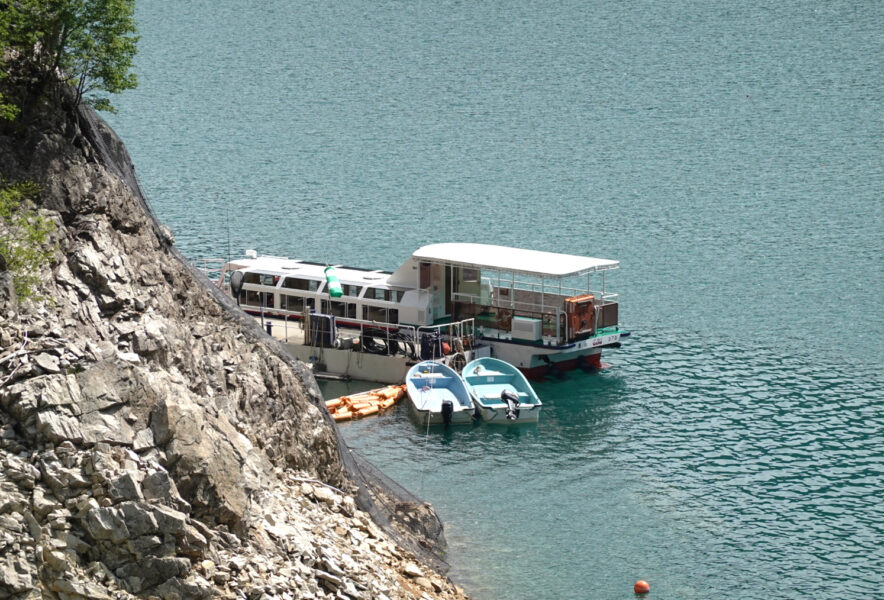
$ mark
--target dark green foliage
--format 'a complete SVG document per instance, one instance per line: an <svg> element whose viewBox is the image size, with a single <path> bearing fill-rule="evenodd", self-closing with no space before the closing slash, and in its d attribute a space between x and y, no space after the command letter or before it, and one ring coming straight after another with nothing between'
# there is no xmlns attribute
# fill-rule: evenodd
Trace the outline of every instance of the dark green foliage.
<svg viewBox="0 0 884 600"><path fill-rule="evenodd" d="M7 184L0 182L0 256L6 270L12 272L16 295L21 299L35 297L38 280L37 271L50 260L55 249L47 244L50 234L56 229L53 222L37 213L31 201L39 194L39 186L30 182Z"/></svg>
<svg viewBox="0 0 884 600"><path fill-rule="evenodd" d="M136 76L131 71L137 43L133 0L0 0L0 68L0 117L13 119L18 111L47 97L58 99L62 89L69 86L75 91L75 103L83 99L97 109L114 111L107 94L134 88L137 84Z"/></svg>

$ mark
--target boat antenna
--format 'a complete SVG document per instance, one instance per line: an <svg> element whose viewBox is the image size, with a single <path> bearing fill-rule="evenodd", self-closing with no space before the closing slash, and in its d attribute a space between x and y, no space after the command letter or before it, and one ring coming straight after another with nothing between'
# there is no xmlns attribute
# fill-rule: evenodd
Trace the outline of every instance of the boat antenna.
<svg viewBox="0 0 884 600"><path fill-rule="evenodd" d="M230 242L230 236L229 213L229 203L226 207L226 218L227 240L227 263L229 264L231 259Z"/></svg>
<svg viewBox="0 0 884 600"><path fill-rule="evenodd" d="M423 498L424 492L423 481L425 468L427 461L427 453L429 441L430 427L431 411L427 409L427 424L425 437L423 461L421 461L420 482L419 486L420 494Z"/></svg>

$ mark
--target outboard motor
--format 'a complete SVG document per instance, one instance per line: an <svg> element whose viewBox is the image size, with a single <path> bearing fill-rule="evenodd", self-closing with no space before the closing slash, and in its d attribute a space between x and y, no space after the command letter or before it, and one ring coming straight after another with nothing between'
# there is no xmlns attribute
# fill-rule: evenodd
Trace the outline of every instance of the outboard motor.
<svg viewBox="0 0 884 600"><path fill-rule="evenodd" d="M449 400L443 400L441 407L441 412L443 419L443 423L447 426L451 424L454 410L453 402Z"/></svg>
<svg viewBox="0 0 884 600"><path fill-rule="evenodd" d="M422 360L434 360L443 356L442 349L442 341L437 331L436 332L422 334L420 338L420 356Z"/></svg>
<svg viewBox="0 0 884 600"><path fill-rule="evenodd" d="M517 395L508 389L506 389L501 392L501 400L507 405L506 412L506 418L509 420L514 420L518 419L520 411L519 407L520 403Z"/></svg>

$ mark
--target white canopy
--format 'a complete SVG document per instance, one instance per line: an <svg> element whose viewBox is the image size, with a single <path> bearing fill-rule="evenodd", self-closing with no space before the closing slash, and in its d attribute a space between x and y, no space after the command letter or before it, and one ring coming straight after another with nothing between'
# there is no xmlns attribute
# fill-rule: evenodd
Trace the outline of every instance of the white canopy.
<svg viewBox="0 0 884 600"><path fill-rule="evenodd" d="M419 260L441 263L471 268L488 269L548 277L565 277L618 268L619 261L524 249L473 243L440 243L422 247L413 253L413 257Z"/></svg>

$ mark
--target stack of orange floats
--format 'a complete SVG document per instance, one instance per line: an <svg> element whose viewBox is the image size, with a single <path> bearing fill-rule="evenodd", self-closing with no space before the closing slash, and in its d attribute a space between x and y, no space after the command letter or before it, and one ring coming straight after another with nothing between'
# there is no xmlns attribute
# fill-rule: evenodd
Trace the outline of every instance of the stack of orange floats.
<svg viewBox="0 0 884 600"><path fill-rule="evenodd" d="M378 412L392 406L406 395L406 385L393 385L348 396L343 396L326 402L329 412L335 421L342 421L361 418Z"/></svg>

